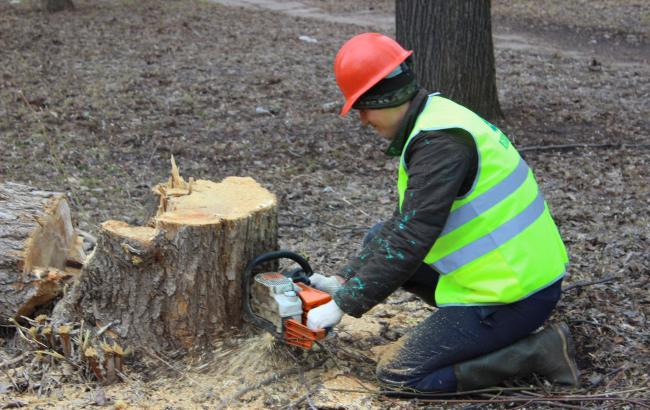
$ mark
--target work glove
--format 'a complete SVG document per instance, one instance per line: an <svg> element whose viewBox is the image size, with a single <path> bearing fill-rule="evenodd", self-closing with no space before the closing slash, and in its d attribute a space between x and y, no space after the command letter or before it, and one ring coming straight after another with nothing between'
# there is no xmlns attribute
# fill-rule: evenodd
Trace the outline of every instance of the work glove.
<svg viewBox="0 0 650 410"><path fill-rule="evenodd" d="M339 288L343 285L343 279L340 277L335 275L333 276L325 276L321 274L317 273L313 273L309 278L311 283L311 286L317 289L325 292L331 295L337 292Z"/></svg>
<svg viewBox="0 0 650 410"><path fill-rule="evenodd" d="M315 330L327 328L331 328L332 327L340 322L344 313L332 299L330 302L310 310L307 317L307 325L311 330Z"/></svg>

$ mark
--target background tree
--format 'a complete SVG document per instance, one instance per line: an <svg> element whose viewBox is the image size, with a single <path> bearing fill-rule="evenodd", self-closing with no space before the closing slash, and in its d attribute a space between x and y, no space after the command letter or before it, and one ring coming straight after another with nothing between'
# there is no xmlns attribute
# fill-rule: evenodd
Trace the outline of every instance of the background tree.
<svg viewBox="0 0 650 410"><path fill-rule="evenodd" d="M491 6L489 0L396 0L396 29L397 39L404 47L415 50L415 69L419 83L430 91L438 91L473 110L487 118L502 116L499 104L496 86L494 53L491 26Z"/></svg>
<svg viewBox="0 0 650 410"><path fill-rule="evenodd" d="M56 12L66 10L74 9L74 5L72 1L73 0L45 0L46 2L46 8L48 12Z"/></svg>

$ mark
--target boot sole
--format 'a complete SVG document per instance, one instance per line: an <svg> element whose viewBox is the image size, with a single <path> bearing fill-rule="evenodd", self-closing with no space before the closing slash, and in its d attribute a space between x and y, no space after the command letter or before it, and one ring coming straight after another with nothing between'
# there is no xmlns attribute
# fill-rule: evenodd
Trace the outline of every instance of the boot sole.
<svg viewBox="0 0 650 410"><path fill-rule="evenodd" d="M573 380L571 385L575 387L579 387L579 377L580 373L577 367L575 360L575 346L569 329L567 323L561 322L553 325L557 330L558 334L562 340L563 352L563 356L571 371Z"/></svg>

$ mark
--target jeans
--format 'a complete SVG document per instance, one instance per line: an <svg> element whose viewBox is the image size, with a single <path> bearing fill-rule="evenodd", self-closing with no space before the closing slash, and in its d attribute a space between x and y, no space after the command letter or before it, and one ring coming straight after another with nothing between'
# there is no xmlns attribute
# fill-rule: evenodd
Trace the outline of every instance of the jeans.
<svg viewBox="0 0 650 410"><path fill-rule="evenodd" d="M561 295L561 279L549 286L515 303L501 305L457 307L451 306L437 309L427 318L412 329L397 342L389 357L382 358L377 369L377 376L379 380L390 387L405 387L423 391L456 391L456 381L453 366L464 361L481 356L509 345L526 336L542 325L550 315ZM439 276L437 272L423 263L414 274L403 286L404 290L414 293L428 303L435 305L434 295ZM364 246L382 227L378 224L371 229L364 239Z"/></svg>

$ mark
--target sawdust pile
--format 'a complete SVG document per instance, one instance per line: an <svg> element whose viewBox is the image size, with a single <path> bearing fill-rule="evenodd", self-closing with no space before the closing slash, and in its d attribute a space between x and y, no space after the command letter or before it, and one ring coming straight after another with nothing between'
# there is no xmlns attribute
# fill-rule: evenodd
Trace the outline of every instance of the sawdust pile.
<svg viewBox="0 0 650 410"><path fill-rule="evenodd" d="M226 339L218 342L210 365L213 369L230 376L245 376L250 373L257 374L280 369L285 367L293 361L284 345L277 341L275 337L267 333L244 338Z"/></svg>

